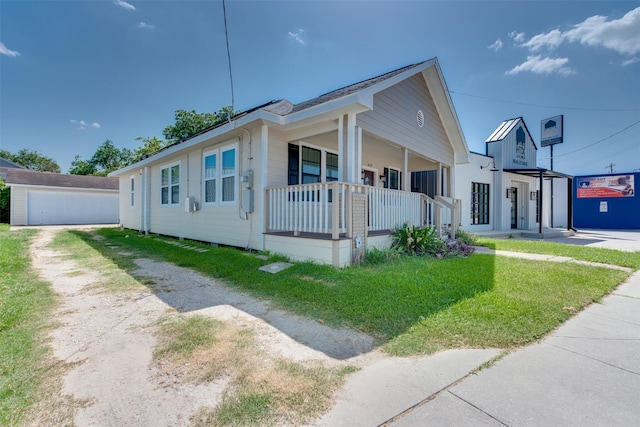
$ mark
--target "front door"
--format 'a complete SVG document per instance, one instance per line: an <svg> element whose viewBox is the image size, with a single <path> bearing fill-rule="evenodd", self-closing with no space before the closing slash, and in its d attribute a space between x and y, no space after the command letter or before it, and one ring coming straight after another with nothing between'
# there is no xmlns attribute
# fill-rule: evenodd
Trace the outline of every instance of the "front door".
<svg viewBox="0 0 640 427"><path fill-rule="evenodd" d="M368 170L364 170L362 171L363 175L363 184L366 185L370 186L374 186L375 180L374 182L375 176L374 171Z"/></svg>
<svg viewBox="0 0 640 427"><path fill-rule="evenodd" d="M510 187L511 213L511 229L518 229L518 209L517 188L515 187Z"/></svg>

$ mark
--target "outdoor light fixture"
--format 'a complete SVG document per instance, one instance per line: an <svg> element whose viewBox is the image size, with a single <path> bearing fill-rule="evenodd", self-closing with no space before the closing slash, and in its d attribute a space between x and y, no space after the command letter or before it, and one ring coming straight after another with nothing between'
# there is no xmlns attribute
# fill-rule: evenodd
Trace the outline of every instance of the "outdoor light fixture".
<svg viewBox="0 0 640 427"><path fill-rule="evenodd" d="M387 178L385 175L380 175L379 178L382 183L385 183Z"/></svg>
<svg viewBox="0 0 640 427"><path fill-rule="evenodd" d="M489 170L492 172L496 172L500 170L496 168L494 161L491 161L491 162L484 166L480 166L481 169L485 169L486 168L490 166L488 165L492 165L492 168Z"/></svg>

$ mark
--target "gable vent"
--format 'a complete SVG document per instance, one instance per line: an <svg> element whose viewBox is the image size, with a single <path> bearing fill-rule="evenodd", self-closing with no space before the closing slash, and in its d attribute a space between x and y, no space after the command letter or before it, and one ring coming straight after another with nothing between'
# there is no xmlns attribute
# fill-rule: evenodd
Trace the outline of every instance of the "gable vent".
<svg viewBox="0 0 640 427"><path fill-rule="evenodd" d="M422 110L419 110L418 109L416 118L418 126L421 128L424 126L424 114Z"/></svg>

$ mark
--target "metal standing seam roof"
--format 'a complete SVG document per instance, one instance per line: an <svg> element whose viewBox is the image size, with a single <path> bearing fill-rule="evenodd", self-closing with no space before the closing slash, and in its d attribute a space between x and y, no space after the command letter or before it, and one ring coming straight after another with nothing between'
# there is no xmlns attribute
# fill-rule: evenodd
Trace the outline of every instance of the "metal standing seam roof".
<svg viewBox="0 0 640 427"><path fill-rule="evenodd" d="M500 141L506 137L509 133L523 118L519 117L517 118L511 119L503 121L496 129L488 138L485 142L495 142Z"/></svg>
<svg viewBox="0 0 640 427"><path fill-rule="evenodd" d="M25 185L55 187L70 188L98 189L103 190L119 190L119 179L106 177L62 174L42 172L38 172L25 169L10 168L0 167L0 175L5 183L9 185Z"/></svg>

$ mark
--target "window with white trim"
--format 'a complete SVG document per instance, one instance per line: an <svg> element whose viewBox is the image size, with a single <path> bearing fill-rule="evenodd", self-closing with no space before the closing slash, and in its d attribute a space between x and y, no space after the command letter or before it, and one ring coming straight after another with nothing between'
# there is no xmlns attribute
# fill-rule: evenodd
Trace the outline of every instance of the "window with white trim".
<svg viewBox="0 0 640 427"><path fill-rule="evenodd" d="M314 148L304 144L290 143L288 147L288 185L306 184L322 182L338 181L338 154L334 153L318 148Z"/></svg>
<svg viewBox="0 0 640 427"><path fill-rule="evenodd" d="M398 169L392 168L384 168L384 173L385 179L384 184L384 188L387 188L397 190L401 190L401 173Z"/></svg>
<svg viewBox="0 0 640 427"><path fill-rule="evenodd" d="M135 205L135 176L131 176L130 179L130 207L134 207Z"/></svg>
<svg viewBox="0 0 640 427"><path fill-rule="evenodd" d="M222 192L222 202L234 202L235 200L237 180L236 177L236 163L237 165L236 147L221 150L221 156L222 166L221 170Z"/></svg>
<svg viewBox="0 0 640 427"><path fill-rule="evenodd" d="M217 160L218 156L217 152L212 153L204 156L204 167L205 175L204 179L205 185L205 190L204 203L213 203L217 202L217 181Z"/></svg>
<svg viewBox="0 0 640 427"><path fill-rule="evenodd" d="M489 224L490 219L489 214L489 191L490 189L489 184L472 182L471 189L470 224L474 225L477 224Z"/></svg>
<svg viewBox="0 0 640 427"><path fill-rule="evenodd" d="M237 177L238 169L238 151L237 145L213 150L204 153L204 180L204 204L230 204L236 202L238 190L238 181Z"/></svg>
<svg viewBox="0 0 640 427"><path fill-rule="evenodd" d="M161 205L176 205L180 204L180 164L175 164L161 169Z"/></svg>

